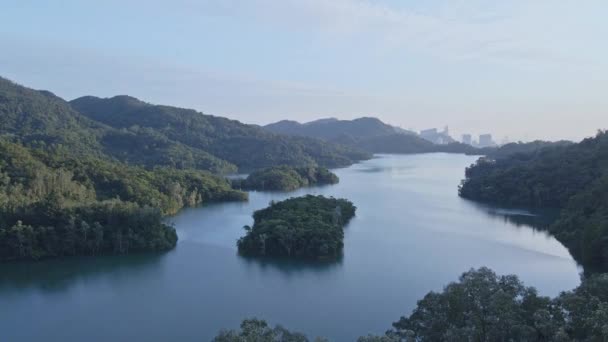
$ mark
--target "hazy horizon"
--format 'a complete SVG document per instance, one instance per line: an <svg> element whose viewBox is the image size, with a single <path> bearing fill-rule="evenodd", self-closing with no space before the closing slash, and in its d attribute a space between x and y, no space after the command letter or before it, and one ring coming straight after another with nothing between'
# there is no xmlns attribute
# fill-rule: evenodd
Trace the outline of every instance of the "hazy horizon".
<svg viewBox="0 0 608 342"><path fill-rule="evenodd" d="M260 125L286 119L304 122L330 117L346 120L369 115L392 125L417 131L428 128L449 126L453 137L458 139L462 133L492 133L499 143L506 135L511 140L579 140L608 127L608 97L604 95L608 84L608 48L602 43L608 32L608 23L603 19L608 3L592 0L583 3L568 0L557 3L548 0L489 3L484 1L360 0L307 1L233 0L174 1L170 3L137 0L126 3L114 0L98 3L71 1L45 3L9 0L0 16L4 26L0 38L2 47L0 75L31 88L48 90L68 100L87 95L105 97L126 94L147 102L192 108L202 112Z"/></svg>

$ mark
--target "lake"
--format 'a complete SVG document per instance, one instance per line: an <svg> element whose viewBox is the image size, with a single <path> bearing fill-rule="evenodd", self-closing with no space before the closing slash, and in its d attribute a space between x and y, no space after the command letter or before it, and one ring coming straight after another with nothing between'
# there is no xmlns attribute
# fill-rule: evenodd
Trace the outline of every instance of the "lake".
<svg viewBox="0 0 608 342"><path fill-rule="evenodd" d="M438 290L472 267L488 266L501 274L516 274L528 285L537 287L541 294L551 296L578 286L581 269L562 245L548 234L524 223L531 213L484 206L458 198L457 188L466 167L475 161L475 157L447 154L385 155L336 171L341 180L339 185L303 189L289 193L251 192L249 202L220 204L185 210L170 219L178 230L179 240L177 248L165 254L75 258L0 264L0 339L6 341L210 341L221 328L236 328L243 318L256 317L305 333L310 337L323 336L333 341L352 341L361 335L385 332L401 315L407 315L428 291ZM309 193L348 198L358 207L357 215L345 229L344 256L336 262L323 263L246 259L237 255L235 241L244 234L243 225L252 224L252 211L268 206L269 202Z"/></svg>

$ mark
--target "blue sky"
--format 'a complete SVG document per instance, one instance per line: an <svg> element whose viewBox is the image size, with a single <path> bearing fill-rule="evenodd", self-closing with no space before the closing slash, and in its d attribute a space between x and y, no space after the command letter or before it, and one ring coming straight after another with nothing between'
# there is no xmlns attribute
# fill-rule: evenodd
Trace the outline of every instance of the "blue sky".
<svg viewBox="0 0 608 342"><path fill-rule="evenodd" d="M0 75L37 89L48 89L67 99L85 95L111 96L125 93L149 102L182 106L247 122L261 124L287 118L302 121L331 116L345 119L363 116L376 116L387 122L407 128L420 129L448 125L454 134L492 132L499 140L506 136L513 140L582 138L608 126L608 28L607 1L535 0L491 1L473 0L214 0L52 1L4 0L0 14Z"/></svg>

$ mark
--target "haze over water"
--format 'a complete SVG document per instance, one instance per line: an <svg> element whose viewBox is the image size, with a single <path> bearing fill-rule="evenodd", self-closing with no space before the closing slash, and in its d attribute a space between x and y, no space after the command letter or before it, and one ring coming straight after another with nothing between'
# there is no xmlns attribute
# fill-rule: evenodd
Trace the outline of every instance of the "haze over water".
<svg viewBox="0 0 608 342"><path fill-rule="evenodd" d="M488 266L500 274L515 273L529 286L536 286L542 295L553 296L578 285L580 269L565 248L548 234L525 225L516 225L508 216L523 217L526 212L485 207L459 198L456 191L464 171L477 157L442 154L424 154L401 156L385 155L336 171L341 180L339 185L304 189L289 193L252 192L248 203L217 204L183 211L172 219L180 239L176 249L166 254L59 259L33 263L0 264L0 330L7 341L35 340L92 341L122 340L163 341L209 341L221 328L236 328L242 319L255 316L309 335L327 337L333 341L351 341L362 335L383 332L402 315L407 315L427 292L439 289L472 267ZM251 212L279 200L308 193L347 198L358 207L356 218L346 227L344 257L337 262L323 263L247 259L237 256L235 242L243 233L242 226L252 222Z"/></svg>

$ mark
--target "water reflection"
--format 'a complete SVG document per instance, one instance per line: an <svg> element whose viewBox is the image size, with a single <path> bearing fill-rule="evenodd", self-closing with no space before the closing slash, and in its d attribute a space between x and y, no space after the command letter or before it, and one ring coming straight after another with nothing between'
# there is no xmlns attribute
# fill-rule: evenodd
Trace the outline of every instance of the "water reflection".
<svg viewBox="0 0 608 342"><path fill-rule="evenodd" d="M16 291L34 289L50 293L68 291L77 284L100 280L106 277L112 282L144 275L146 273L155 273L161 270L160 266L165 255L173 252L166 253L147 253L124 256L104 256L63 258L38 261L28 261L8 263L0 265L0 292L6 293L10 290Z"/></svg>
<svg viewBox="0 0 608 342"><path fill-rule="evenodd" d="M188 342L211 340L220 329L237 326L244 317L262 317L273 324L279 323L312 336L324 336L333 341L352 341L367 333L382 334L395 319L412 311L418 300L431 290L438 290L471 267L488 266L500 274L516 274L528 285L537 287L541 295L554 296L579 284L579 271L567 250L546 232L528 229L539 225L529 222L538 218L525 212L498 209L462 200L456 193L464 168L475 160L471 157L456 155L413 155L409 156L384 156L336 171L341 182L333 186L302 189L288 193L251 192L248 202L212 204L183 211L167 220L175 223L179 238L178 248L166 254L50 260L36 263L0 264L0 323L3 341L109 341L142 340L153 342L176 340ZM238 256L235 242L244 234L243 225L252 225L252 212L266 207L269 202L307 194L317 194L347 198L358 206L357 215L345 229L344 258L329 262L246 258ZM361 168L375 172L359 172Z"/></svg>
<svg viewBox="0 0 608 342"><path fill-rule="evenodd" d="M330 272L343 266L344 255L340 255L338 258L329 260L315 260L279 258L261 257L251 257L239 255L239 258L246 267L264 271L267 270L276 270L288 276L303 272L322 273Z"/></svg>
<svg viewBox="0 0 608 342"><path fill-rule="evenodd" d="M559 216L559 210L555 209L539 209L531 210L519 208L509 208L499 207L467 200L465 200L470 206L492 218L501 220L505 223L510 223L518 227L528 227L534 229L534 230L547 231L549 227Z"/></svg>

